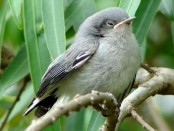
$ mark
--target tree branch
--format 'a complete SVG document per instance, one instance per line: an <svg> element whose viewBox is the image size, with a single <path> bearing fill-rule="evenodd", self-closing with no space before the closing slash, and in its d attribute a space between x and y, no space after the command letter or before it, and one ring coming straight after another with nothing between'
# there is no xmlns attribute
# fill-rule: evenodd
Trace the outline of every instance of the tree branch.
<svg viewBox="0 0 174 131"><path fill-rule="evenodd" d="M152 117L150 118L154 120L153 121L156 125L158 130L161 131L170 131L170 127L168 126L166 122L162 117L160 114L159 110L156 109L152 98L148 98L146 102L147 104L146 103L150 116Z"/></svg>
<svg viewBox="0 0 174 131"><path fill-rule="evenodd" d="M142 126L143 127L147 130L150 131L158 131L154 129L147 123L141 118L135 110L131 110L131 114L133 118L137 120Z"/></svg>
<svg viewBox="0 0 174 131"><path fill-rule="evenodd" d="M92 93L82 96L76 97L71 101L63 106L55 106L46 114L42 117L32 122L30 126L25 130L28 131L36 131L41 130L48 125L52 123L59 117L63 115L67 115L71 112L74 111L78 111L83 107L92 106L98 104L102 104L104 108L105 107L107 108L106 113L108 116L106 122L102 128L101 130L108 131L114 131L116 124L118 116L116 115L119 114L115 111L118 111L117 106L117 102L115 98L112 94L108 93L103 93L96 91L92 91Z"/></svg>
<svg viewBox="0 0 174 131"><path fill-rule="evenodd" d="M174 94L174 71L173 69L163 68L153 68L155 71L155 73L152 77L146 74L148 72L143 69L141 69L137 75L137 80L136 84L139 84L139 87L135 90L123 100L123 101L120 108L120 114L118 120L120 123L129 113L130 115L131 110L138 106L146 99L151 96L153 96L156 94L160 94L164 95L168 94L169 95ZM140 74L140 72L143 73L144 77L143 78Z"/></svg>
<svg viewBox="0 0 174 131"><path fill-rule="evenodd" d="M155 70L154 70L146 64L141 63L141 67L143 68L151 74L154 74L155 72Z"/></svg>

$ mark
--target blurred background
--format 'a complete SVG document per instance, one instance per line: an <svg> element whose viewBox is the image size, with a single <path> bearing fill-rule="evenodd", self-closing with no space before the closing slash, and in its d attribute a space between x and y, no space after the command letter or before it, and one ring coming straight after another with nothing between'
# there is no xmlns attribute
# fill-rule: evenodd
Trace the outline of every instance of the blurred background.
<svg viewBox="0 0 174 131"><path fill-rule="evenodd" d="M108 7L118 6L124 8L128 12L130 16L136 16L136 19L132 25L133 30L141 47L142 61L153 67L161 67L174 68L174 7L174 0L145 1L145 0L93 0L53 0L49 2L46 0L40 0L36 1L32 0L20 0L16 1L10 0L0 0L0 47L1 57L0 61L1 65L0 70L0 123L1 129L5 131L24 130L31 122L34 117L33 113L32 113L26 117L21 116L34 95L34 92L38 89L41 77L49 64L52 60L66 49L73 39L75 33L80 25L86 17L98 11ZM151 126L162 131L174 130L174 96L164 96L156 95L146 101L137 109L139 113ZM90 108L88 109L84 109L67 117L62 117L54 124L43 130L80 131L96 131L101 125L104 122L105 118L95 111ZM119 129L121 131L144 131L143 127L132 118L125 118ZM3 123L9 111L14 103L13 111L9 115L8 119ZM20 95L20 98L18 102L14 104L15 99ZM58 49L53 48L57 45Z"/></svg>

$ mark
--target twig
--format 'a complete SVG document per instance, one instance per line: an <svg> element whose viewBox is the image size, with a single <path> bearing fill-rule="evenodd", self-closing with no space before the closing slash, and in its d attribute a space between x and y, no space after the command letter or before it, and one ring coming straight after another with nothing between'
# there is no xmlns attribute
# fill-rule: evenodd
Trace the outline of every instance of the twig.
<svg viewBox="0 0 174 131"><path fill-rule="evenodd" d="M152 98L148 98L146 104L147 102L147 107L149 112L151 116L151 117L156 125L158 130L161 131L170 131L170 128L164 120L163 118L162 120L162 117L159 112L160 111L156 109Z"/></svg>
<svg viewBox="0 0 174 131"><path fill-rule="evenodd" d="M106 111L109 116L108 116L105 124L102 128L101 130L108 131L114 131L117 120L116 113L117 103L113 95L109 93L103 93L95 91L92 91L92 93L82 96L76 97L71 101L65 104L63 105L65 106L59 106L57 105L52 108L49 112L42 117L36 120L31 123L26 130L27 131L36 131L41 130L48 125L53 123L57 118L63 115L67 115L71 113L73 111L79 111L81 107L86 107L90 105L92 106L96 104L102 104L109 110L106 110Z"/></svg>
<svg viewBox="0 0 174 131"><path fill-rule="evenodd" d="M149 131L158 131L154 129L147 123L141 118L135 110L131 110L131 114L133 118L137 120L143 127L144 128Z"/></svg>
<svg viewBox="0 0 174 131"><path fill-rule="evenodd" d="M154 74L155 72L155 70L154 70L146 64L141 63L141 67L148 71L150 74Z"/></svg>
<svg viewBox="0 0 174 131"><path fill-rule="evenodd" d="M20 98L20 97L22 93L25 88L26 85L28 81L28 76L25 77L20 89L18 94L15 100L12 105L8 111L6 116L3 121L0 127L0 131L2 131L11 113L16 104Z"/></svg>

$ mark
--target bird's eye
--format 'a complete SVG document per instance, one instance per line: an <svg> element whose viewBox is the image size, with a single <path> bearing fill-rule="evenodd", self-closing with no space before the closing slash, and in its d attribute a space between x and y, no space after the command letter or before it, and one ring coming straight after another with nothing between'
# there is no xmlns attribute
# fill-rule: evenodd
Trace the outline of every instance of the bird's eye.
<svg viewBox="0 0 174 131"><path fill-rule="evenodd" d="M114 22L112 21L107 21L106 24L107 26L112 27L114 26Z"/></svg>

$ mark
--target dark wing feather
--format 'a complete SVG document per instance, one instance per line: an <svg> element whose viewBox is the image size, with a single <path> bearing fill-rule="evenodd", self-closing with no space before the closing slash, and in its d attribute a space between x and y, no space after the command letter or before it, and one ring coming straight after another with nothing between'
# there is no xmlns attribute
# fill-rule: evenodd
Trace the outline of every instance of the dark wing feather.
<svg viewBox="0 0 174 131"><path fill-rule="evenodd" d="M57 83L72 71L78 68L84 64L95 52L97 48L96 47L94 52L94 50L82 51L76 55L75 54L75 58L72 58L72 61L67 61L66 56L62 56L65 57L65 58L60 60L60 61L55 62L54 61L48 69L43 77L41 85L39 90L36 95L36 97L40 97L39 98L43 96L49 87L49 86L53 85Z"/></svg>
<svg viewBox="0 0 174 131"><path fill-rule="evenodd" d="M50 84L51 85L52 85L58 82L68 74L70 72L66 72L65 70L65 66L62 64L57 63L57 64L52 67L53 68L48 69L48 70L44 76L44 77L41 84L40 88L36 95L36 97L42 97L46 91Z"/></svg>
<svg viewBox="0 0 174 131"><path fill-rule="evenodd" d="M98 44L89 44L87 48L86 44L84 49L84 47L79 48L77 44L76 47L78 48L71 48L73 45L63 54L52 62L48 68L42 79L41 85L39 90L36 95L36 96L28 107L29 108L25 111L24 115L26 115L30 112L36 107L38 107L37 111L36 112L37 116L41 116L45 114L53 105L56 101L57 100L56 91L59 89L53 86L64 78L67 75L74 70L80 67L95 53L98 48ZM47 90L49 90L49 95L47 91ZM49 104L47 103L49 100ZM76 51L73 50L76 49Z"/></svg>

